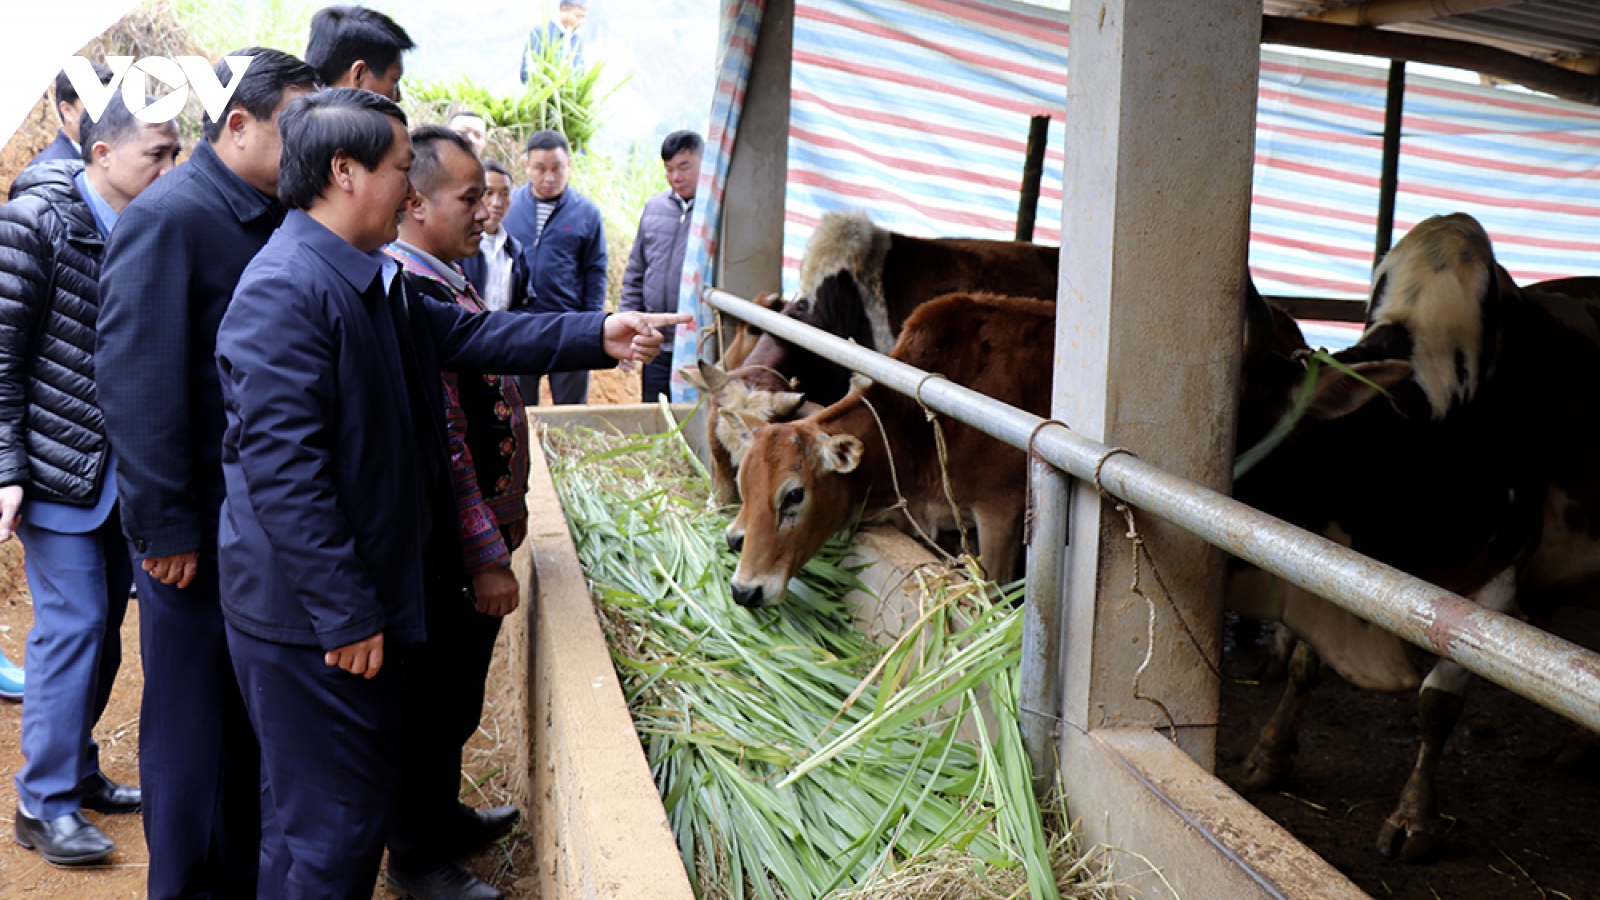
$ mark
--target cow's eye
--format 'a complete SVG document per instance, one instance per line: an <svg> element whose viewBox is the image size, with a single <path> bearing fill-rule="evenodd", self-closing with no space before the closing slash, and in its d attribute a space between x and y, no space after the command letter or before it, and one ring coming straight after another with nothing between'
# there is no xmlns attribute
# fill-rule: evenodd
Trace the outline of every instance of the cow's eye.
<svg viewBox="0 0 1600 900"><path fill-rule="evenodd" d="M781 502L781 507L786 510L799 505L804 500L804 488L800 487L796 487L790 489L784 496Z"/></svg>

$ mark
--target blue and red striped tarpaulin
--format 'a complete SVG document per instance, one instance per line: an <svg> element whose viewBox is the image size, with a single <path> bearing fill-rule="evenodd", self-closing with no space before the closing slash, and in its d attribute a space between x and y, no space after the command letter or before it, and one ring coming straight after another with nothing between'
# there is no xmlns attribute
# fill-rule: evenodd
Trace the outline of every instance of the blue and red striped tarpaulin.
<svg viewBox="0 0 1600 900"><path fill-rule="evenodd" d="M694 314L696 323L678 328L672 352L671 398L673 402L693 401L696 392L684 383L682 371L697 364L700 327L709 326L709 310L700 301L700 290L711 281L727 178L764 7L766 0L723 0L718 78L706 138L680 284L679 311Z"/></svg>
<svg viewBox="0 0 1600 900"><path fill-rule="evenodd" d="M792 290L805 243L824 211L863 208L882 226L917 236L1012 237L1030 115L1053 115L1036 240L1059 241L1068 14L1006 0L796 0L784 253L786 290ZM1600 272L1600 109L1501 89L1411 75L1408 79L1396 221L1397 235L1428 215L1464 210L1479 218L1495 240L1497 255L1520 282ZM1373 253L1387 64L1364 66L1263 49L1249 259L1263 293L1360 297L1367 289Z"/></svg>

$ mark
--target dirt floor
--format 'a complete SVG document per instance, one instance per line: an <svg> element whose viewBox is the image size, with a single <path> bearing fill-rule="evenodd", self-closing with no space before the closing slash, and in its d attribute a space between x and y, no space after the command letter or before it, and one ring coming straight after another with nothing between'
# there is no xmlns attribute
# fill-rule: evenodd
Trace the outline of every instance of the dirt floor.
<svg viewBox="0 0 1600 900"><path fill-rule="evenodd" d="M1392 809L1416 756L1416 694L1366 694L1332 673L1325 675L1302 719L1295 776L1282 792L1241 792L1375 898L1498 900L1600 897L1600 770L1591 759L1569 770L1553 766L1553 757L1572 728L1565 720L1480 679L1468 689L1464 713L1440 763L1440 809L1451 822L1435 861L1413 866L1387 860L1375 850L1378 830ZM1244 760L1282 693L1282 683L1224 688L1217 773L1236 788ZM1228 659L1228 673L1234 677L1250 677L1267 654L1260 645L1242 649ZM1574 616L1559 620L1553 629L1591 647L1592 622ZM1418 651L1419 670L1426 673L1430 658Z"/></svg>
<svg viewBox="0 0 1600 900"><path fill-rule="evenodd" d="M131 900L144 896L147 857L139 816L103 816L88 812L87 816L106 832L119 848L103 865L74 869L55 868L13 842L9 834L0 834L0 898L50 898L54 900ZM499 736L512 732L506 650L502 645L496 652L482 726L466 750L462 787L464 801L479 808L519 801L507 789L507 770L514 755ZM141 686L137 602L131 605L123 630L124 662L108 708L96 732L103 767L113 780L138 783L137 742ZM519 829L507 840L467 861L470 868L515 900L538 900L533 843L525 829ZM22 569L22 552L16 541L0 545L0 650L20 664L33 613ZM16 798L12 778L22 762L19 744L21 705L0 701L0 824L10 830ZM613 370L594 373L591 384L591 402L597 405L638 402L638 374ZM380 885L373 897L391 897Z"/></svg>

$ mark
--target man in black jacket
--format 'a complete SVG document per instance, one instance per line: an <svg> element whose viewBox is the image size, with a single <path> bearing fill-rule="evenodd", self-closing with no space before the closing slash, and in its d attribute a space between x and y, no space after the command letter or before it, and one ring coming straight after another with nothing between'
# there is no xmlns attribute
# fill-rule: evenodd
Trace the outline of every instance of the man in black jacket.
<svg viewBox="0 0 1600 900"><path fill-rule="evenodd" d="M259 754L232 671L223 629L217 578L217 524L224 493L221 458L224 409L213 356L216 330L244 268L283 219L276 197L280 143L276 118L282 106L316 87L316 74L306 63L279 51L251 47L229 55L254 57L219 121L206 120L206 137L187 162L131 204L105 253L96 381L110 439L117 452L122 525L136 557L145 684L140 728L140 765L151 900L208 896L254 896L259 846ZM216 73L223 84L233 77L224 60Z"/></svg>
<svg viewBox="0 0 1600 900"><path fill-rule="evenodd" d="M62 123L56 138L26 165L30 168L41 163L62 160L80 160L82 156L79 123L84 111L84 105L66 71L57 74L54 84L54 105ZM102 84L108 83L113 77L112 71L102 63L92 63L92 69ZM13 200L20 192L19 180L13 182L8 196Z"/></svg>
<svg viewBox="0 0 1600 900"><path fill-rule="evenodd" d="M649 312L677 312L683 265L702 157L703 141L694 131L678 131L665 137L660 152L669 185L668 190L650 199L644 207L623 279L620 306L622 310L639 310ZM643 402L655 402L659 394L669 394L672 357L669 342L667 350L641 372Z"/></svg>
<svg viewBox="0 0 1600 900"><path fill-rule="evenodd" d="M140 123L119 98L107 106L98 122L82 117L83 161L52 161L28 169L18 178L19 197L0 209L0 542L15 532L22 541L35 618L26 649L27 678L21 740L25 762L14 778L18 799L14 822L16 840L58 866L91 863L113 852L113 843L81 814L85 808L101 812L134 812L140 805L139 789L114 784L100 771L91 731L106 705L121 658L119 634L132 580L132 565L115 515L117 458L109 446L93 383L99 270L105 240L127 203L174 166L180 143L175 125Z"/></svg>
<svg viewBox="0 0 1600 900"><path fill-rule="evenodd" d="M460 555L470 586L471 602L456 593L427 598L427 639L411 662L430 674L416 681L407 701L416 720L406 743L406 780L395 830L389 841L387 881L392 892L416 900L498 900L503 895L455 861L508 833L521 815L514 805L479 811L460 802L462 750L480 724L486 678L502 618L515 610L521 597L510 556L526 536L529 441L523 400L512 377L469 370L442 373L450 467L459 520ZM455 261L475 256L487 215L483 202L485 170L465 136L441 126L426 126L411 133L414 156L410 176L415 195L399 226L399 238L385 251L401 265L406 289L477 314L486 308Z"/></svg>

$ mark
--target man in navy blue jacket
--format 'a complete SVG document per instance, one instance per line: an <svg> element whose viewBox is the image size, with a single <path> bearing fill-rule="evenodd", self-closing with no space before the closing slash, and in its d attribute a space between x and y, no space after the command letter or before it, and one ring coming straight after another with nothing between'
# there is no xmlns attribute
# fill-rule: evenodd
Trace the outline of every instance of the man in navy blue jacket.
<svg viewBox="0 0 1600 900"><path fill-rule="evenodd" d="M606 298L607 252L602 218L597 205L569 187L570 149L566 138L558 132L542 129L529 137L524 162L529 189L516 191L502 227L521 245L529 280L527 305L522 308L535 314L603 310ZM590 377L587 370L551 372L549 379L554 404L586 404ZM518 380L526 401L536 404L539 398L537 375Z"/></svg>
<svg viewBox="0 0 1600 900"><path fill-rule="evenodd" d="M135 557L145 684L140 727L140 766L145 832L149 850L148 889L151 900L215 896L254 896L259 838L259 756L229 661L218 594L216 551L217 522L224 494L220 451L225 420L213 354L216 329L243 269L280 223L284 212L276 200L279 146L276 115L285 103L315 88L316 74L306 63L277 51L249 47L230 55L254 57L219 121L206 120L205 138L188 159L127 206L108 245L101 272L95 372L97 393L118 463L118 508ZM223 61L216 74L223 83L234 77Z"/></svg>
<svg viewBox="0 0 1600 900"><path fill-rule="evenodd" d="M227 490L219 537L224 611L234 667L261 745L264 829L259 897L370 898L395 807L405 715L403 696L407 650L425 638L425 599L467 603L441 400L441 367L502 371L601 367L618 358L645 363L660 351L659 328L687 317L586 313L533 317L508 313L474 313L406 290L397 264L380 249L394 240L409 197L410 141L400 107L370 91L331 89L295 102L281 116L284 147L279 197L293 211L245 271L218 332L216 357L228 418L223 461Z"/></svg>

